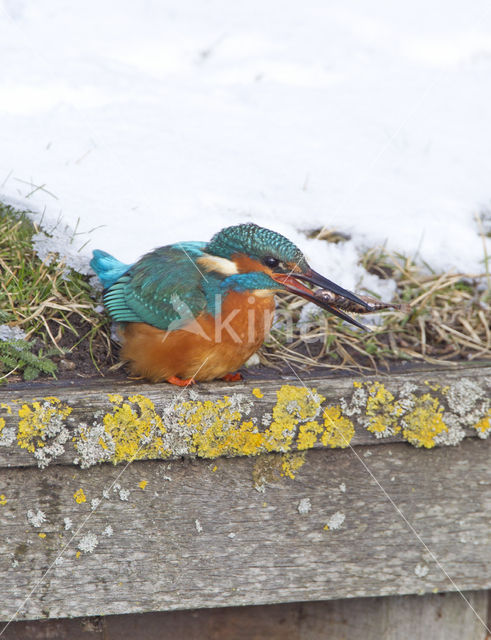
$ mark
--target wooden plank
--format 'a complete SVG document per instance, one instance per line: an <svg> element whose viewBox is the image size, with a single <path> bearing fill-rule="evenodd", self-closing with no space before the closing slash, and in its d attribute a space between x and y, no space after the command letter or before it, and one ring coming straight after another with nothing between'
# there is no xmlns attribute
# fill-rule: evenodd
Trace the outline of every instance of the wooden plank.
<svg viewBox="0 0 491 640"><path fill-rule="evenodd" d="M459 593L445 593L420 596L402 596L335 600L327 603L305 603L302 608L302 621L300 633L297 637L303 640L320 640L327 637L332 640L484 640L488 637L486 629L475 613L485 622L487 618L488 595L486 591L464 593L465 601Z"/></svg>
<svg viewBox="0 0 491 640"><path fill-rule="evenodd" d="M283 452L323 447L331 448L405 440L417 446L456 444L466 436L487 436L491 430L491 367L484 365L453 370L429 369L385 376L314 378L305 383L295 377L230 384L220 383L202 384L191 390L181 390L166 384L150 385L136 382L103 380L68 384L15 385L0 389L0 467L57 464L77 464L84 468L102 461L123 462L133 459L236 456L278 451Z"/></svg>
<svg viewBox="0 0 491 640"><path fill-rule="evenodd" d="M253 458L135 462L126 467L96 466L86 470L59 465L40 471L35 468L2 469L0 473L0 573L2 577L1 619L7 619L19 609L20 618L81 616L331 599L444 591L484 589L491 586L491 530L488 523L491 506L491 442L467 438L459 446L420 450L403 444L330 450L322 449L285 455L269 454ZM439 566L368 473L367 466L439 561ZM71 532L82 525L73 541Z"/></svg>
<svg viewBox="0 0 491 640"><path fill-rule="evenodd" d="M62 638L73 640L248 640L252 638L276 640L357 640L486 640L486 631L464 599L456 592L436 595L349 599L309 603L293 603L277 605L235 607L99 617L89 619L57 620L13 623L2 636L3 640ZM481 618L486 619L488 592L464 592L464 596Z"/></svg>

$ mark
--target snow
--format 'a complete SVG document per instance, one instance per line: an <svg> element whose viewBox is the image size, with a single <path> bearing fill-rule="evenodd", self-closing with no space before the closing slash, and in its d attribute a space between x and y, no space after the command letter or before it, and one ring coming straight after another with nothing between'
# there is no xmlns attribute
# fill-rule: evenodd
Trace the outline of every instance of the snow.
<svg viewBox="0 0 491 640"><path fill-rule="evenodd" d="M0 197L37 210L48 227L69 225L85 232L70 246L62 232L56 246L68 247L85 266L91 249L102 248L128 263L154 247L180 240L205 240L222 227L247 220L275 229L298 243L318 270L349 289L364 285L379 292L379 282L356 265L361 248L386 243L389 249L416 255L437 269L483 272L483 247L474 216L491 208L489 106L491 99L491 7L485 0L394 3L387 0L341 2L254 0L242 4L213 0L149 0L139 3L117 0L69 3L64 0L5 0L0 11L0 139ZM306 238L300 231L324 226L352 234L352 240L340 246Z"/></svg>

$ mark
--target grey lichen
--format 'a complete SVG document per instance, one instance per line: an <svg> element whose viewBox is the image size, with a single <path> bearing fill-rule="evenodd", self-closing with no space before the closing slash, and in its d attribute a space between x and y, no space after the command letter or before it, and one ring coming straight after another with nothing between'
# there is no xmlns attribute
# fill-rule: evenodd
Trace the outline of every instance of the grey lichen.
<svg viewBox="0 0 491 640"><path fill-rule="evenodd" d="M459 419L464 426L471 427L473 426L486 415L491 405L489 394L478 384L474 381L467 378L464 378L451 385L448 389L446 396L449 408Z"/></svg>
<svg viewBox="0 0 491 640"><path fill-rule="evenodd" d="M88 532L81 537L78 544L78 549L84 553L92 553L98 545L98 539L96 535L92 532Z"/></svg>
<svg viewBox="0 0 491 640"><path fill-rule="evenodd" d="M41 438L44 444L38 447L34 451L34 456L37 462L38 468L45 468L56 458L60 457L65 451L65 445L70 438L70 433L66 425L66 419L61 411L53 411L54 404L48 401L41 402L41 420L43 421L44 429Z"/></svg>
<svg viewBox="0 0 491 640"><path fill-rule="evenodd" d="M345 515L342 511L337 511L329 517L325 525L325 529L332 530L336 530L340 528L343 524L345 520Z"/></svg>
<svg viewBox="0 0 491 640"><path fill-rule="evenodd" d="M46 514L40 509L35 510L29 509L26 515L28 521L33 527L38 528L46 521Z"/></svg>
<svg viewBox="0 0 491 640"><path fill-rule="evenodd" d="M298 513L302 515L306 514L310 512L312 508L312 504L311 503L310 498L306 497L301 499L297 507Z"/></svg>

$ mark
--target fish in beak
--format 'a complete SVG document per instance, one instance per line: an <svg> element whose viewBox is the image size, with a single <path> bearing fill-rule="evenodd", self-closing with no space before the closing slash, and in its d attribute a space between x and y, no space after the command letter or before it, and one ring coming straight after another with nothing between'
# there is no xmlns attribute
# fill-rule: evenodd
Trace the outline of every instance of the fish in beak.
<svg viewBox="0 0 491 640"><path fill-rule="evenodd" d="M366 296L358 296L334 283L310 268L306 273L284 274L276 273L272 274L273 279L280 283L290 292L310 301L340 318L367 332L367 327L357 321L342 310L358 313L368 313L390 308L400 308L398 304L384 303ZM299 279L309 283L319 288L313 290L304 286Z"/></svg>

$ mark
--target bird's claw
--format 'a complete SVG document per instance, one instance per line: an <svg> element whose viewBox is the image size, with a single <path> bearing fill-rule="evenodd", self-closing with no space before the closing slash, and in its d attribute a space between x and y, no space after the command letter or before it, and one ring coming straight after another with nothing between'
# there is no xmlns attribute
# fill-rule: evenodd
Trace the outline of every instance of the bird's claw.
<svg viewBox="0 0 491 640"><path fill-rule="evenodd" d="M229 382L235 382L240 381L243 379L241 374L238 372L234 373L229 373L222 377L222 380Z"/></svg>

